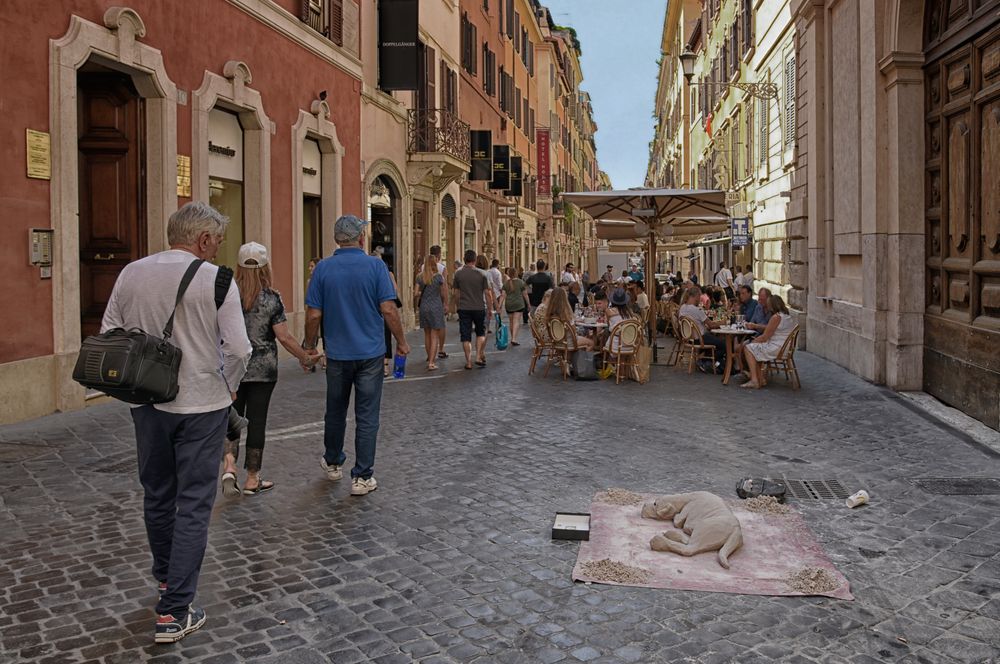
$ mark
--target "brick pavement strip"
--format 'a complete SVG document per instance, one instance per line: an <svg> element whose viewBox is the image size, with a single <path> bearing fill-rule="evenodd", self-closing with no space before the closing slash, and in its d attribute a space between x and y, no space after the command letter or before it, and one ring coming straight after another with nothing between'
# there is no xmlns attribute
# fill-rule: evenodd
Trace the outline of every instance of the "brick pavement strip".
<svg viewBox="0 0 1000 664"><path fill-rule="evenodd" d="M278 487L262 497L217 500L198 600L210 614L206 628L169 647L150 644L155 587L150 577L128 408L114 402L0 429L0 444L8 461L0 486L0 662L261 662L267 664L379 662L1000 662L1000 496L932 496L908 482L913 477L1000 476L1000 459L905 409L894 396L806 353L800 358L804 389L794 393L780 380L759 393L721 386L717 378L656 367L649 385L569 382L526 376L530 347L490 353L486 370L463 371L456 344L440 375L424 375L416 348L409 378L386 384L376 473L381 489L361 499L348 497L348 482L329 483L319 471L325 386L322 375L302 374L286 361L271 409L265 471ZM729 497L735 478L748 474L840 479L851 488L868 488L872 504L849 511L837 500L796 503L827 552L852 583L854 603L820 598L775 598L574 584L569 580L578 545L548 540L550 520L557 509L583 510L596 490L613 486L657 493L709 489Z"/></svg>

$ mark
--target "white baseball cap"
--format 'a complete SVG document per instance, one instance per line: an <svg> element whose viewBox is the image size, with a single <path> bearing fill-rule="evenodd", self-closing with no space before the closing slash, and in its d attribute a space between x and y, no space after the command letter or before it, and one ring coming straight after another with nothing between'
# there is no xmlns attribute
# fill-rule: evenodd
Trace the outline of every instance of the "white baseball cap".
<svg viewBox="0 0 1000 664"><path fill-rule="evenodd" d="M238 255L238 262L240 266L247 268L257 268L265 266L269 263L269 259L267 249L261 244L254 242L244 244L240 247Z"/></svg>

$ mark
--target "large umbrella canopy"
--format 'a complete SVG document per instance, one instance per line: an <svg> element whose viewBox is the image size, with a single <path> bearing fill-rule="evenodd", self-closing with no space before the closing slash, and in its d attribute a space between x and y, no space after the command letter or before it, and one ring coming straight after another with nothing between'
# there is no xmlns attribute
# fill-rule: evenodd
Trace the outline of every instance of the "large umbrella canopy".
<svg viewBox="0 0 1000 664"><path fill-rule="evenodd" d="M700 222L725 220L729 219L725 192L720 190L675 189L651 189L638 188L616 191L574 192L562 194L563 199L575 205L594 219L646 222L653 226L670 225L675 226L696 225Z"/></svg>
<svg viewBox="0 0 1000 664"><path fill-rule="evenodd" d="M608 243L608 251L612 253L635 253L648 250L647 244L636 241L624 240L615 240ZM658 242L656 248L660 252L683 251L689 247L687 241L672 241L670 242Z"/></svg>
<svg viewBox="0 0 1000 664"><path fill-rule="evenodd" d="M686 238L692 240L699 238L708 233L723 232L729 230L729 222L718 220L686 220L688 224L662 226L653 231L658 238L663 239L678 240ZM596 222L596 234L598 239L613 240L626 240L647 239L652 229L650 224L643 222L621 221L610 221L601 219Z"/></svg>

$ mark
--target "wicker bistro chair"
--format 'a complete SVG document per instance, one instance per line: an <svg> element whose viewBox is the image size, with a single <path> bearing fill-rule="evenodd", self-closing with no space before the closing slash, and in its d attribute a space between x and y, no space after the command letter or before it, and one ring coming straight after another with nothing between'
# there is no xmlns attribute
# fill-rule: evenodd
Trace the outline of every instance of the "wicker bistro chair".
<svg viewBox="0 0 1000 664"><path fill-rule="evenodd" d="M548 352L548 359L543 376L547 376L551 364L559 363L564 381L570 374L570 356L578 350L576 333L574 329L558 318L553 318L548 323L548 330L551 341L551 346Z"/></svg>
<svg viewBox="0 0 1000 664"><path fill-rule="evenodd" d="M627 319L618 323L611 332L609 339L602 353L605 359L605 363L612 363L615 370L616 384L620 383L624 375L624 370L633 370L636 365L635 357L638 346L643 343L643 332L640 321L636 319ZM614 351L616 345L618 350Z"/></svg>
<svg viewBox="0 0 1000 664"><path fill-rule="evenodd" d="M679 317L680 333L685 347L683 351L688 357L688 374L692 373L696 361L700 359L711 359L713 368L713 373L717 373L716 366L715 347L704 342L703 336L696 322L688 316Z"/></svg>
<svg viewBox="0 0 1000 664"><path fill-rule="evenodd" d="M532 375L536 367L538 360L545 355L552 352L553 346L550 341L545 340L539 329L533 316L530 317L528 326L534 341L534 345L531 362L529 368L529 375Z"/></svg>
<svg viewBox="0 0 1000 664"><path fill-rule="evenodd" d="M773 372L784 372L785 377L792 385L793 389L797 390L801 387L797 367L794 360L794 355L797 344L797 339L800 327L796 325L785 341L778 353L776 359L764 363L763 369L766 379Z"/></svg>
<svg viewBox="0 0 1000 664"><path fill-rule="evenodd" d="M670 318L670 330L674 340L674 344L667 362L667 366L676 366L683 359L684 355L689 349L681 333L681 329L676 310Z"/></svg>

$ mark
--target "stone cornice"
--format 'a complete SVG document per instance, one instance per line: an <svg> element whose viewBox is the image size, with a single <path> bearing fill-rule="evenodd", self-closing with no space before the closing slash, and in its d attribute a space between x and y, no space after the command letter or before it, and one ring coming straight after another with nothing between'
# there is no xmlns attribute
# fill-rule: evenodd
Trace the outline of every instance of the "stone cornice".
<svg viewBox="0 0 1000 664"><path fill-rule="evenodd" d="M225 0L262 23L358 80L363 80L362 64L359 58L355 57L312 30L297 18L271 0Z"/></svg>
<svg viewBox="0 0 1000 664"><path fill-rule="evenodd" d="M922 84L924 78L922 68L925 60L923 54L911 52L892 51L879 61L879 68L881 72L887 79L886 85L887 89L899 84Z"/></svg>

